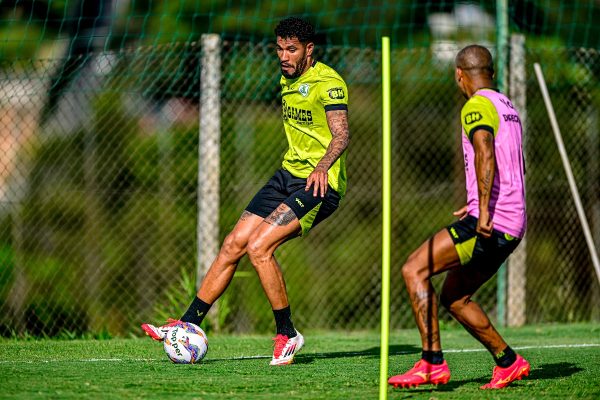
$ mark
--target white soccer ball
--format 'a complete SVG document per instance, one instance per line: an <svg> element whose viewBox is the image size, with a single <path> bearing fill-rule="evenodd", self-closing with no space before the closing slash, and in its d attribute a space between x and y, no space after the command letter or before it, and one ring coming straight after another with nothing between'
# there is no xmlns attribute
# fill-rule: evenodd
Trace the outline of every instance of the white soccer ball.
<svg viewBox="0 0 600 400"><path fill-rule="evenodd" d="M175 363L182 364L192 364L200 362L206 354L208 349L208 341L205 332L199 327L193 323L182 322L170 328L163 342L165 351L170 360Z"/></svg>

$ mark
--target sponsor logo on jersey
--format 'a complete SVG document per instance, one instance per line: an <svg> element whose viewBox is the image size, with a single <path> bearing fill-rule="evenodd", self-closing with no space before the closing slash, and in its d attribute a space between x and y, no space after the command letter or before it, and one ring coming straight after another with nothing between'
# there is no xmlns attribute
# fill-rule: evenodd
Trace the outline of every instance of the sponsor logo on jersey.
<svg viewBox="0 0 600 400"><path fill-rule="evenodd" d="M295 201L303 208L304 208L304 204L302 202L299 198L295 198Z"/></svg>
<svg viewBox="0 0 600 400"><path fill-rule="evenodd" d="M468 125L476 122L481 120L483 118L480 112L474 111L476 112L471 112L465 115L464 120L465 124Z"/></svg>
<svg viewBox="0 0 600 400"><path fill-rule="evenodd" d="M520 119L519 119L518 115L514 114L503 114L504 121L507 122L511 122L520 123Z"/></svg>
<svg viewBox="0 0 600 400"><path fill-rule="evenodd" d="M506 106L512 109L514 109L512 102L507 99L499 98L499 101L503 103Z"/></svg>
<svg viewBox="0 0 600 400"><path fill-rule="evenodd" d="M332 88L328 90L328 94L331 99L335 99L335 100L339 99L343 99L345 98L345 94L343 88L339 87L335 87L337 88Z"/></svg>
<svg viewBox="0 0 600 400"><path fill-rule="evenodd" d="M298 90L300 94L304 97L307 97L309 93L309 90L310 88L308 84L301 84Z"/></svg>
<svg viewBox="0 0 600 400"><path fill-rule="evenodd" d="M285 100L282 103L282 113L284 121L292 120L299 124L304 125L310 125L313 123L313 119L311 110L302 109L292 106L288 106Z"/></svg>

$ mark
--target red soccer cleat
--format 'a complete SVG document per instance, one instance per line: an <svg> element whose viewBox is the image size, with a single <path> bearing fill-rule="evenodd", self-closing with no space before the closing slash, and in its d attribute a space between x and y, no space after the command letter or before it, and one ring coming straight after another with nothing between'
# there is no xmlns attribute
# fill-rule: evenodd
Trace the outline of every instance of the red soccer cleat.
<svg viewBox="0 0 600 400"><path fill-rule="evenodd" d="M164 339L170 327L172 327L178 324L182 324L182 321L169 318L166 324L158 327L153 325L144 323L141 327L149 337L150 336L153 340L162 342Z"/></svg>
<svg viewBox="0 0 600 400"><path fill-rule="evenodd" d="M275 338L273 338L274 344L274 348L273 357L269 365L277 366L282 365L287 365L292 363L295 355L301 350L304 344L304 337L296 330L297 335L293 338L289 338L285 335L277 334Z"/></svg>
<svg viewBox="0 0 600 400"><path fill-rule="evenodd" d="M429 363L421 358L408 372L401 375L392 376L388 381L389 384L394 386L394 388L398 387L405 388L416 387L423 384L431 384L436 385L441 384L445 384L449 381L451 374L445 359L443 363L438 365Z"/></svg>
<svg viewBox="0 0 600 400"><path fill-rule="evenodd" d="M498 366L494 367L493 376L491 382L480 387L480 389L500 389L505 387L515 380L521 380L523 376L528 376L530 371L530 364L518 354L516 360L511 366L504 368Z"/></svg>

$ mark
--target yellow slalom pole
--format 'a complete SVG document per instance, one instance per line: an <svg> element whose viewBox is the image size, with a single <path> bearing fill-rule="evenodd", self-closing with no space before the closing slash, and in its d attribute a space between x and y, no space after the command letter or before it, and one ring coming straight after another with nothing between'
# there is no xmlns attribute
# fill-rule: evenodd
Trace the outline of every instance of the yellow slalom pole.
<svg viewBox="0 0 600 400"><path fill-rule="evenodd" d="M391 239L391 126L390 51L390 37L382 37L382 105L383 113L382 117L383 147L383 167L382 202L383 210L382 233L382 267L381 300L381 329L380 360L380 383L379 400L386 400L388 392L387 378L388 374L389 336L390 283Z"/></svg>

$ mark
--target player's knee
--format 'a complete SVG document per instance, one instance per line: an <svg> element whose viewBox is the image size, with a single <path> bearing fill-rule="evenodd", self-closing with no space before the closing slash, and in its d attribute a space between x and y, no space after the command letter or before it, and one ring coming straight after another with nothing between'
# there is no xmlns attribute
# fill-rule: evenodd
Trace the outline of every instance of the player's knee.
<svg viewBox="0 0 600 400"><path fill-rule="evenodd" d="M454 299L452 298L442 291L442 292L440 295L440 302L445 309L452 313L451 308L452 308L452 304L454 301Z"/></svg>
<svg viewBox="0 0 600 400"><path fill-rule="evenodd" d="M246 247L246 251L251 262L255 266L261 264L266 260L270 258L271 256L268 246L264 242L260 237L252 236L249 240Z"/></svg>
<svg viewBox="0 0 600 400"><path fill-rule="evenodd" d="M413 276L412 270L409 264L407 263L405 263L401 268L401 270L402 276L405 281L407 281L411 280L412 274Z"/></svg>
<svg viewBox="0 0 600 400"><path fill-rule="evenodd" d="M467 296L459 298L450 294L446 292L442 291L440 295L440 302L444 308L454 315L458 313L467 305L470 300L470 296Z"/></svg>
<svg viewBox="0 0 600 400"><path fill-rule="evenodd" d="M411 255L404 264L401 269L402 275L404 279L407 283L422 279L419 272L419 267L414 258Z"/></svg>
<svg viewBox="0 0 600 400"><path fill-rule="evenodd" d="M233 259L233 260L241 258L245 254L246 250L246 245L247 239L238 234L232 232L228 235L226 237L221 248L221 254L229 259Z"/></svg>

